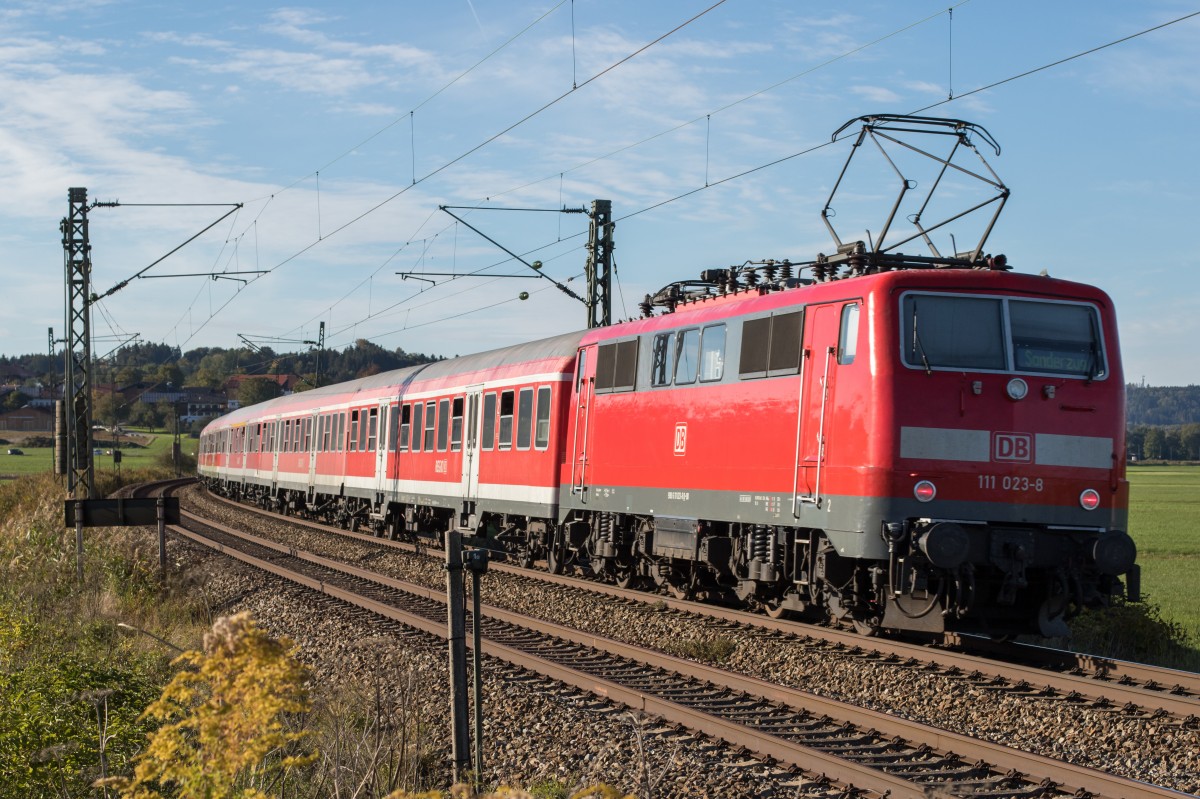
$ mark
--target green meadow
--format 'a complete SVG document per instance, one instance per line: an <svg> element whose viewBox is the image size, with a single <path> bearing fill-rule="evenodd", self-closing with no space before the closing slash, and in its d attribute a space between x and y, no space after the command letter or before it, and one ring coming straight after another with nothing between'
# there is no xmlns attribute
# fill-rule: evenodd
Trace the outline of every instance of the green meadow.
<svg viewBox="0 0 1200 799"><path fill-rule="evenodd" d="M161 459L169 457L173 435L160 433L154 434L142 432L123 436L121 440L122 470L147 468L162 463ZM0 476L14 476L52 472L53 447L27 447L20 440L13 438L9 444L0 445ZM110 440L105 436L96 448L101 451L94 455L94 467L97 472L116 472ZM195 455L197 440L183 435L181 441L183 453ZM7 455L9 448L19 448L24 455Z"/></svg>
<svg viewBox="0 0 1200 799"><path fill-rule="evenodd" d="M1160 607L1164 619L1180 624L1194 646L1200 647L1200 528L1200 466L1138 466L1129 468L1130 494L1130 532L1137 544L1142 576L1142 592L1145 600Z"/></svg>

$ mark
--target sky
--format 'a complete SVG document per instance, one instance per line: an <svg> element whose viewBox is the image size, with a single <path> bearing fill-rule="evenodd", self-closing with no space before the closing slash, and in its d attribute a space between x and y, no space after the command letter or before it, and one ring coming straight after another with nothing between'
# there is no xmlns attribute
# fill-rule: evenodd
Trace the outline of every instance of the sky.
<svg viewBox="0 0 1200 799"><path fill-rule="evenodd" d="M121 203L89 210L93 291L99 296L146 269L143 276L91 305L95 353L102 357L132 338L191 349L242 346L241 335L279 351L302 351L326 324L326 347L341 349L363 338L388 348L450 357L583 328L586 308L445 212L446 205L496 242L583 295L587 216L554 212L611 199L615 228L614 318L635 318L642 296L706 270L769 258L805 261L835 248L820 216L854 139L831 140L833 132L860 115L917 113L967 120L985 128L1002 148L998 157L978 135L972 139L1012 194L984 249L1005 255L1016 270L1096 284L1116 301L1126 381L1159 385L1200 384L1200 253L1192 246L1200 200L1200 15L1200 1L997 0L818 3L795 0L537 0L450 0L297 4L99 0L79 5L7 0L0 7L0 276L0 355L46 352L49 328L64 332L64 259L59 224L68 211L68 188L85 187L90 201ZM878 235L900 185L877 149L858 151L834 202L834 225L843 241ZM959 212L996 193L953 170L923 220ZM933 237L941 252L970 249L986 228L987 212L975 212L939 230ZM922 199L937 171L903 149L896 164ZM888 240L909 235L906 203ZM943 152L945 136L920 145Z"/></svg>

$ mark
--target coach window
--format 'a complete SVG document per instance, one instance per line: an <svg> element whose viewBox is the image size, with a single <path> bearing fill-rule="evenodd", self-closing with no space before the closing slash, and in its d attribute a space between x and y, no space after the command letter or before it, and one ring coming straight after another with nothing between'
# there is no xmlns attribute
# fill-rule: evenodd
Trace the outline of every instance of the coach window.
<svg viewBox="0 0 1200 799"><path fill-rule="evenodd" d="M452 451L460 451L462 447L463 423L464 401L462 397L458 397L453 399L452 403L450 447Z"/></svg>
<svg viewBox="0 0 1200 799"><path fill-rule="evenodd" d="M481 449L492 451L494 443L496 408L496 393L487 393L484 397L483 406L482 429L482 436Z"/></svg>
<svg viewBox="0 0 1200 799"><path fill-rule="evenodd" d="M503 450L510 449L512 444L514 400L515 391L509 390L501 393L500 400L499 448Z"/></svg>
<svg viewBox="0 0 1200 799"><path fill-rule="evenodd" d="M293 420L286 420L284 423L284 431L282 451L285 452L289 452L293 451L293 442L294 424ZM294 420L297 422L300 420Z"/></svg>
<svg viewBox="0 0 1200 799"><path fill-rule="evenodd" d="M367 447L368 417L365 408L360 412L360 420L358 440L358 445L359 451L366 451Z"/></svg>
<svg viewBox="0 0 1200 799"><path fill-rule="evenodd" d="M411 404L405 404L400 407L400 419L399 436L397 442L397 451L408 451L411 425Z"/></svg>
<svg viewBox="0 0 1200 799"><path fill-rule="evenodd" d="M725 343L725 324L719 324L705 327L703 331L700 361L700 381L705 382L721 381L723 374Z"/></svg>
<svg viewBox="0 0 1200 799"><path fill-rule="evenodd" d="M435 402L431 401L426 403L425 408L425 424L423 449L428 452L434 451L435 435Z"/></svg>
<svg viewBox="0 0 1200 799"><path fill-rule="evenodd" d="M859 306L856 302L843 306L842 311L839 339L838 360L839 365L848 365L853 363L856 355L857 342L858 336Z"/></svg>
<svg viewBox="0 0 1200 799"><path fill-rule="evenodd" d="M351 413L351 419L348 450L352 452L358 450L359 416L359 411L354 409Z"/></svg>
<svg viewBox="0 0 1200 799"><path fill-rule="evenodd" d="M659 386L670 385L672 376L674 372L674 333L659 333L654 337L652 351L651 382L652 386Z"/></svg>
<svg viewBox="0 0 1200 799"><path fill-rule="evenodd" d="M390 419L388 433L390 437L391 447L394 451L399 451L399 417L400 411L398 405L392 404L390 407Z"/></svg>
<svg viewBox="0 0 1200 799"><path fill-rule="evenodd" d="M547 449L550 435L550 424L551 388L547 386L538 388L535 434L535 448L541 450Z"/></svg>
<svg viewBox="0 0 1200 799"><path fill-rule="evenodd" d="M412 425L411 448L412 452L419 452L421 448L423 417L423 405L419 402L413 404L413 420Z"/></svg>
<svg viewBox="0 0 1200 799"><path fill-rule="evenodd" d="M533 406L533 388L522 388L519 394L517 420L517 449L526 450L530 448L531 442Z"/></svg>
<svg viewBox="0 0 1200 799"><path fill-rule="evenodd" d="M437 450L440 452L446 451L449 428L449 421L450 400L443 399L438 402Z"/></svg>
<svg viewBox="0 0 1200 799"><path fill-rule="evenodd" d="M336 450L340 452L344 450L346 433L345 427L346 419L346 412L339 412L336 416Z"/></svg>
<svg viewBox="0 0 1200 799"><path fill-rule="evenodd" d="M681 332L677 338L675 384L680 385L695 383L698 372L700 333L699 329L690 329Z"/></svg>
<svg viewBox="0 0 1200 799"><path fill-rule="evenodd" d="M366 440L364 450L367 451L374 451L377 449L378 437L378 408L370 408L368 415L368 420Z"/></svg>

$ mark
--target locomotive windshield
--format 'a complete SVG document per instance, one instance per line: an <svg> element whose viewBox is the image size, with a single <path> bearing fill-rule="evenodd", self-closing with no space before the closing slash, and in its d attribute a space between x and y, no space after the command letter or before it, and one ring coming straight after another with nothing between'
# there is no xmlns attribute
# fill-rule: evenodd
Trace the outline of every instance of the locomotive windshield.
<svg viewBox="0 0 1200 799"><path fill-rule="evenodd" d="M902 299L902 342L904 363L914 368L998 371L1063 375L1090 379L1102 377L1106 374L1097 309L1087 304L965 295L908 293Z"/></svg>

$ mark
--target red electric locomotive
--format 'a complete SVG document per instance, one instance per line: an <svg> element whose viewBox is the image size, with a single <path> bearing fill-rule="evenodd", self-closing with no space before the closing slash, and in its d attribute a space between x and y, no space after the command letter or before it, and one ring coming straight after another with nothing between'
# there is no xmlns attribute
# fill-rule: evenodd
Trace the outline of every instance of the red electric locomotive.
<svg viewBox="0 0 1200 799"><path fill-rule="evenodd" d="M1069 613L1122 591L1121 574L1136 594L1135 548L1127 530L1128 491L1124 471L1124 388L1112 302L1097 288L1042 276L1015 274L977 249L966 257L908 257L883 250L882 236L873 248L856 242L812 265L812 278L796 278L787 261L708 272L697 282L675 285L644 305L644 319L375 376L274 400L217 418L203 433L199 471L213 490L395 536L468 528L527 565L542 559L553 572L575 567L622 584L651 581L678 594L735 598L773 613L809 613L844 620L861 629L1063 634ZM959 145L977 127L951 120ZM869 118L875 132L891 118Z"/></svg>

